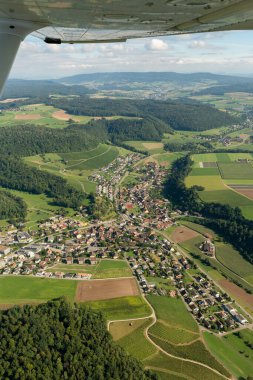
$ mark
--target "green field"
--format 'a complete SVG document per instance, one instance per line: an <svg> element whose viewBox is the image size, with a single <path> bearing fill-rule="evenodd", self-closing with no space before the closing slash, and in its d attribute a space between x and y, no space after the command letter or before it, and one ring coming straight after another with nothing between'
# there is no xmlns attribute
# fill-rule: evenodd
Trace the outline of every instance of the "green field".
<svg viewBox="0 0 253 380"><path fill-rule="evenodd" d="M40 155L25 157L25 162L39 169L48 171L56 175L58 175L66 179L72 186L81 191L85 191L86 193L95 192L96 188L96 183L89 181L88 177L92 174L93 170L97 170L107 165L120 155L118 154L125 155L130 151L117 147L104 144L100 144L95 148L87 151L66 153L48 153L44 155Z"/></svg>
<svg viewBox="0 0 253 380"><path fill-rule="evenodd" d="M242 277L253 285L253 265L244 259L231 245L227 244L221 244L217 243L216 246L216 257L218 261L235 273Z"/></svg>
<svg viewBox="0 0 253 380"><path fill-rule="evenodd" d="M247 378L247 376L253 376L253 350L245 344L245 341L251 342L253 345L253 335L252 331L248 330L244 330L240 332L242 339L232 333L226 336L221 338L214 335L206 332L203 334L207 345L210 350L217 359L222 362L231 373L238 378Z"/></svg>
<svg viewBox="0 0 253 380"><path fill-rule="evenodd" d="M130 277L132 276L132 272L127 262L122 260L101 260L97 267L96 272L94 278L98 279L109 278L126 277Z"/></svg>
<svg viewBox="0 0 253 380"><path fill-rule="evenodd" d="M148 302L152 305L155 310L158 320L162 320L166 324L175 328L184 329L191 332L196 333L200 332L197 324L191 315L187 310L181 298L176 298L164 297L152 295L148 295L147 298Z"/></svg>
<svg viewBox="0 0 253 380"><path fill-rule="evenodd" d="M153 155L153 158L160 164L164 166L169 166L176 160L184 155L183 153L172 153L166 152L168 153L157 154Z"/></svg>
<svg viewBox="0 0 253 380"><path fill-rule="evenodd" d="M144 331L145 329L152 322L148 319L149 320L145 320L147 319L140 321L139 326L131 331L125 336L117 340L117 344L121 346L126 350L128 354L132 355L140 360L143 360L156 353L157 349L148 341L146 339L144 335ZM129 326L129 321L128 324Z"/></svg>
<svg viewBox="0 0 253 380"><path fill-rule="evenodd" d="M203 241L203 237L198 236L194 238L180 243L181 247L191 254L197 254L200 259L193 258L194 260L199 266L202 269L214 280L217 281L224 279L226 277L237 283L241 284L241 286L251 292L253 292L252 279L251 275L246 276L245 278L241 278L236 272L232 271L227 267L226 267L218 261L213 258L208 258L208 259L212 266L208 266L199 260L201 259L206 261L207 257L199 248L200 245ZM246 308L249 313L252 313L252 310L245 305L242 300L238 299L237 298L236 294L229 294ZM221 250L224 245L226 251L227 245L223 243L219 243L215 242L219 246Z"/></svg>
<svg viewBox="0 0 253 380"><path fill-rule="evenodd" d="M144 360L144 364L146 368L150 368L151 370L156 372L160 374L161 371L164 375L163 379L167 379L167 378L167 374L172 377L168 377L169 378L174 379L174 375L178 375L182 374L183 379L194 380L223 380L225 378L208 369L203 366L193 363L170 357L162 353L158 353Z"/></svg>
<svg viewBox="0 0 253 380"><path fill-rule="evenodd" d="M169 343L166 339L155 336L153 334L149 334L152 340L158 345L165 351L170 354L179 358L183 358L193 360L207 365L216 370L220 373L226 376L229 376L229 374L226 370L210 353L205 347L205 346L200 339L190 344L181 345L177 345Z"/></svg>
<svg viewBox="0 0 253 380"><path fill-rule="evenodd" d="M229 188L226 184L253 184L253 169L252 162L253 156L249 153L209 153L207 154L195 154L191 157L194 162L193 168L189 175L185 181L186 186L189 187L196 185L201 186L205 189L199 192L199 195L202 200L206 202L217 202L225 204L228 204L233 207L237 206L240 207L244 216L249 219L253 219L253 201L250 199ZM201 167L202 163L207 162L216 162L219 166L216 168L211 168ZM237 161L240 159L252 160L246 163L241 163Z"/></svg>
<svg viewBox="0 0 253 380"><path fill-rule="evenodd" d="M93 301L85 302L86 305L90 306L92 310L99 311L103 312L107 320L116 320L132 318L138 318L147 317L151 314L151 310L147 304L141 296L130 296L128 297L124 297L101 301Z"/></svg>
<svg viewBox="0 0 253 380"><path fill-rule="evenodd" d="M253 167L251 163L241 163L235 162L231 163L219 162L218 164L222 179L253 179Z"/></svg>
<svg viewBox="0 0 253 380"><path fill-rule="evenodd" d="M52 205L53 199L48 197L43 194L32 194L16 190L12 190L8 189L14 195L22 198L26 202L28 209L26 220L27 220L26 227L34 227L35 223L39 221L44 220L50 217L54 214L58 212L59 206ZM69 215L73 215L73 209L66 209Z"/></svg>
<svg viewBox="0 0 253 380"><path fill-rule="evenodd" d="M166 352L179 358L189 359L206 364L227 376L228 374L225 370L207 350L201 340L198 326L193 318L186 308L181 298L174 298L154 296L147 296L148 300L154 308L157 316L157 323L148 330L148 334L153 341Z"/></svg>
<svg viewBox="0 0 253 380"><path fill-rule="evenodd" d="M156 336L160 337L173 344L183 344L191 342L199 338L199 334L180 328L175 328L175 326L171 326L160 321L159 321L149 329L149 333L155 336Z"/></svg>
<svg viewBox="0 0 253 380"><path fill-rule="evenodd" d="M92 274L93 279L115 278L122 277L132 277L132 272L128 265L126 261L122 260L108 260L104 259L99 261L99 263L95 265L85 264L69 264L59 263L47 269L47 272L55 272L59 271L65 273L88 273Z"/></svg>
<svg viewBox="0 0 253 380"><path fill-rule="evenodd" d="M49 279L36 278L32 277L8 276L0 276L0 304L6 304L10 305L14 304L37 303L44 302L48 300L62 296L66 296L69 301L74 301L76 289L78 281L65 280Z"/></svg>
<svg viewBox="0 0 253 380"><path fill-rule="evenodd" d="M51 128L66 128L69 124L69 119L77 123L86 124L95 117L91 116L80 116L65 114L67 115L66 120L62 120L58 118L56 112L61 111L60 117L65 115L61 109L51 106L43 104L31 104L27 105L21 106L20 110L16 110L15 112L6 110L2 112L1 117L1 122L0 127L9 127L19 125L24 125L28 124L37 125L43 126ZM109 117L105 116L106 119L112 120L116 120L120 118L127 119L139 119L134 117L128 117L117 115ZM34 115L37 117L34 119Z"/></svg>
<svg viewBox="0 0 253 380"><path fill-rule="evenodd" d="M148 141L124 141L125 144L135 148L136 149L143 152L147 152L151 154L155 154L164 153L163 144L162 142Z"/></svg>

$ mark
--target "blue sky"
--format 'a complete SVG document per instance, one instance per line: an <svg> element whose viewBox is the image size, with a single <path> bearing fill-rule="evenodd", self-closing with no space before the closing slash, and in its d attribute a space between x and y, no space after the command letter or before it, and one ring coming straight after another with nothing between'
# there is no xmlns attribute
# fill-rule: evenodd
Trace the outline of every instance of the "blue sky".
<svg viewBox="0 0 253 380"><path fill-rule="evenodd" d="M10 77L15 78L35 79L56 78L83 73L125 71L165 71L188 72L210 72L224 74L237 74L253 76L253 31L242 31L238 32L226 32L195 34L130 40L125 43L104 44L54 45L47 45L42 41L33 37L28 37L23 42L16 58Z"/></svg>

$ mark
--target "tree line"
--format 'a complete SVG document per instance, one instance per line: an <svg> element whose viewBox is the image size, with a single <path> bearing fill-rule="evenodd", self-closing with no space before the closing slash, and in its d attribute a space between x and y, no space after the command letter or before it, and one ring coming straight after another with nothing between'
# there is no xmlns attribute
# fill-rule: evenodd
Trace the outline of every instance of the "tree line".
<svg viewBox="0 0 253 380"><path fill-rule="evenodd" d="M169 100L163 101L159 100L117 99L107 99L109 98L98 99L90 98L86 96L81 96L75 99L67 98L49 98L45 100L46 104L51 105L57 108L61 108L73 115L85 115L97 117L122 115L122 116L146 118L149 117L154 117L167 124L173 129L178 130L190 130L201 131L220 127L225 125L229 125L238 122L238 118L230 115L226 112L222 112L210 106L202 104L198 102L180 99L173 101Z"/></svg>
<svg viewBox="0 0 253 380"><path fill-rule="evenodd" d="M72 306L63 299L58 299L36 306L31 306L15 307L6 311L0 311L0 378L5 379L40 380L49 379L54 380L71 379L81 380L85 379L104 380L153 380L157 379L156 375L144 370L140 362L130 356L120 347L114 343L111 336L107 330L105 320L100 312L93 312L85 306L76 304Z"/></svg>
<svg viewBox="0 0 253 380"><path fill-rule="evenodd" d="M28 192L32 194L44 194L49 197L53 198L53 203L63 207L70 207L76 209L81 206L85 198L85 194L75 189L67 183L67 181L63 178L47 172L31 167L18 158L14 157L0 155L0 185L6 188Z"/></svg>
<svg viewBox="0 0 253 380"><path fill-rule="evenodd" d="M64 129L54 129L41 126L31 125L18 125L20 126L6 127L1 128L0 139L0 154L10 155L26 156L52 152L66 152L79 151L91 149L97 146L99 142L105 142L107 139L107 135L104 130L98 125L94 125L93 129L85 126L71 125Z"/></svg>
<svg viewBox="0 0 253 380"><path fill-rule="evenodd" d="M9 192L4 190L0 190L0 219L11 219L13 218L23 220L25 219L27 212L27 208L26 204L21 198L14 195Z"/></svg>
<svg viewBox="0 0 253 380"><path fill-rule="evenodd" d="M253 222L243 217L241 210L237 207L232 207L226 204L222 204L215 202L206 203L201 200L197 192L204 189L196 185L188 189L185 185L184 180L191 170L193 162L188 154L187 155L173 162L171 172L165 183L164 192L165 196L171 201L174 206L182 210L201 215L203 217L198 220L199 223L211 228L221 236L228 242L232 244L244 257L244 258L253 263L253 253L252 249L253 245Z"/></svg>

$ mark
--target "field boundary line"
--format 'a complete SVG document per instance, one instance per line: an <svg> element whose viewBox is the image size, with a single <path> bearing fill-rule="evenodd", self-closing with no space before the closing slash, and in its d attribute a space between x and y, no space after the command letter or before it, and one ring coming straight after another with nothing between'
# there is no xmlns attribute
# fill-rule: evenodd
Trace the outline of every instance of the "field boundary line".
<svg viewBox="0 0 253 380"><path fill-rule="evenodd" d="M252 199L248 197L244 194L242 194L238 192L234 189L232 188L227 184L223 181L223 178L221 178L222 181L224 186L228 189L232 191L238 195L242 196L247 199L251 201L252 203L253 205L253 203Z"/></svg>
<svg viewBox="0 0 253 380"><path fill-rule="evenodd" d="M145 366L145 369L152 369L150 370L156 371L156 370L160 372L176 375L176 376L181 377L188 380L195 380L195 379L180 372L171 371L164 368L151 366Z"/></svg>
<svg viewBox="0 0 253 380"><path fill-rule="evenodd" d="M158 338L158 339L168 343L174 346L179 347L188 346L198 341L201 341L201 337L200 336L196 339L195 339L192 341L185 343L179 343L177 344L172 342L167 339L165 339L156 335L156 334L149 332L149 335L154 336L152 337Z"/></svg>
<svg viewBox="0 0 253 380"><path fill-rule="evenodd" d="M66 169L68 169L72 167L77 166L86 162L90 160L92 160L109 152L112 148L112 146L110 145L107 150L102 153L92 157L86 159L82 159L77 163L72 165L66 166Z"/></svg>
<svg viewBox="0 0 253 380"><path fill-rule="evenodd" d="M144 297L147 303L150 307L153 312L154 318L151 324L145 328L147 329L144 330L144 334L147 340L152 344L160 351L167 356L183 361L193 363L197 365L199 365L208 369L227 380L231 380L231 377L227 377L215 369L210 367L206 364L190 359L188 359L180 357L170 354L154 342L150 337L148 333L148 331L157 321L157 319L154 308L153 307L146 298L147 297Z"/></svg>

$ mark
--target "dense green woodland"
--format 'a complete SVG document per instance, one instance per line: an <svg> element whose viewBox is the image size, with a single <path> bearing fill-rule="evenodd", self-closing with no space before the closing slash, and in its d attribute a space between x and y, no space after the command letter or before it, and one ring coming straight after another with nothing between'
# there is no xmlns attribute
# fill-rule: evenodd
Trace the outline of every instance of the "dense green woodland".
<svg viewBox="0 0 253 380"><path fill-rule="evenodd" d="M143 119L126 119L108 120L104 119L100 120L93 120L88 123L85 127L91 129L100 127L101 129L104 128L104 133L106 133L108 138L112 143L116 144L126 140L146 140L161 141L164 133L173 133L170 127L165 123L156 118L152 117L148 117Z"/></svg>
<svg viewBox="0 0 253 380"><path fill-rule="evenodd" d="M140 363L134 358L126 354L124 350L115 344L106 328L106 323L101 313L96 313L83 306L71 306L63 300L59 299L35 307L33 306L15 307L9 310L0 312L0 378L7 380L17 379L22 380L113 380L141 380L156 379L156 376L148 371L144 371Z"/></svg>
<svg viewBox="0 0 253 380"><path fill-rule="evenodd" d="M253 222L243 217L241 211L238 207L234 208L228 205L219 204L214 202L210 203L206 203L201 200L198 195L198 191L202 189L196 185L188 189L184 183L185 177L190 173L193 162L188 154L173 163L171 172L165 184L164 193L167 198L170 199L174 206L182 210L200 214L204 218L199 218L198 222L211 228L233 245L237 248L246 259L253 263Z"/></svg>
<svg viewBox="0 0 253 380"><path fill-rule="evenodd" d="M99 142L105 142L107 138L107 135L103 128L98 125L91 128L84 126L70 126L64 129L55 129L32 125L20 125L13 127L5 127L1 128L0 139L0 154L9 154L13 155L26 156L52 152L67 152L87 150L91 149L97 146Z"/></svg>
<svg viewBox="0 0 253 380"><path fill-rule="evenodd" d="M132 117L154 117L161 120L175 130L193 130L198 131L206 130L238 122L238 119L225 112L222 112L212 107L195 102L183 101L184 100L170 101L145 100L117 99L110 99L106 98L100 99L96 99L83 96L75 99L69 99L65 98L59 99L51 99L45 100L47 104L63 109L69 113L74 115L105 116L113 116L118 115Z"/></svg>
<svg viewBox="0 0 253 380"><path fill-rule="evenodd" d="M173 142L168 142L164 144L164 149L165 151L174 152L178 152L182 151L185 152L189 151L194 152L203 152L207 150L213 149L213 147L211 143L207 141L201 141L197 142L189 142L185 143Z"/></svg>
<svg viewBox="0 0 253 380"><path fill-rule="evenodd" d="M0 219L10 219L14 218L22 220L25 218L27 211L27 207L24 201L19 197L17 197L13 195L9 192L4 190L0 190Z"/></svg>

